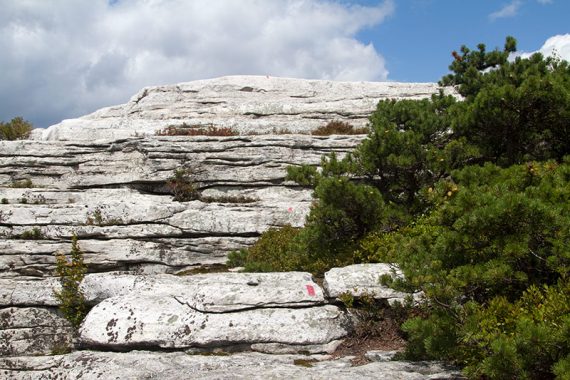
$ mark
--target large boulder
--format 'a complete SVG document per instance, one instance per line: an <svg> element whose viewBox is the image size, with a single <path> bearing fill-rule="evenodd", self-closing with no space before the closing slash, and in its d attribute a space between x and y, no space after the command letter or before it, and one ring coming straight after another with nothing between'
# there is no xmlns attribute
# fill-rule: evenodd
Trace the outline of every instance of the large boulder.
<svg viewBox="0 0 570 380"><path fill-rule="evenodd" d="M348 332L348 321L341 310L331 305L303 308L260 308L223 313L204 313L194 309L182 299L173 296L132 293L126 296L110 298L100 303L91 310L84 321L80 333L81 342L86 347L110 349L134 349L143 347L172 348L204 347L208 348L241 345L246 346L259 343L275 343L294 346L299 351L305 351L307 346L325 345L346 336Z"/></svg>
<svg viewBox="0 0 570 380"><path fill-rule="evenodd" d="M350 327L347 318L338 307L330 305L326 306L322 290L312 279L309 273L290 272L286 273L223 273L180 277L171 275L139 276L116 274L95 274L87 276L82 285L89 302L99 302L88 314L80 330L81 341L84 346L113 349L129 349L143 347L178 348L232 346L240 345L266 352L271 351L304 351L333 351L336 345L330 344L346 336Z"/></svg>

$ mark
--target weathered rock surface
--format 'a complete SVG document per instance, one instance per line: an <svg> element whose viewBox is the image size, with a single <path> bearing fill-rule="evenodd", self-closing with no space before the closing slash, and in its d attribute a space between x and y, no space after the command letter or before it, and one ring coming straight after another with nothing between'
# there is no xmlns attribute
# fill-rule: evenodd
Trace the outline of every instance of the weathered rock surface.
<svg viewBox="0 0 570 380"><path fill-rule="evenodd" d="M314 282L310 274L302 272L264 273L216 273L181 276L164 274L148 275L135 275L127 273L109 272L101 273L87 274L81 284L81 288L88 303L94 305L108 298L126 295L133 292L172 295L184 300L193 308L203 312L217 313L259 307L298 307L325 304L323 290ZM53 293L60 290L59 280L55 278L19 278L14 279L0 279L0 306L29 306L34 305L57 306L58 302Z"/></svg>
<svg viewBox="0 0 570 380"><path fill-rule="evenodd" d="M128 103L103 109L78 119L67 120L44 131L36 137L46 140L86 140L127 138L135 135L150 134L169 125L186 123L195 126L231 127L242 134L253 133L272 133L284 129L297 133L310 131L333 119L347 120L358 126L364 125L380 99L393 98L425 98L438 91L437 85L432 83L358 82L338 82L322 80L309 80L255 76L232 76L165 86L147 87L131 98Z"/></svg>
<svg viewBox="0 0 570 380"><path fill-rule="evenodd" d="M29 307L23 308L8 307L0 310L0 357L5 356L38 355L47 355L67 347L71 346L73 338L73 329L66 319L65 319L52 308Z"/></svg>
<svg viewBox="0 0 570 380"><path fill-rule="evenodd" d="M341 379L354 380L383 379L387 380L458 379L462 378L456 370L437 363L385 362L374 362L358 367L352 367L349 360L326 360L326 357L294 355L270 355L258 353L242 353L229 356L215 355L190 355L179 352L173 353L138 351L119 353L80 351L66 355L42 357L17 357L0 359L0 374L6 378L22 380L51 379L147 379L151 378L170 379L298 379Z"/></svg>

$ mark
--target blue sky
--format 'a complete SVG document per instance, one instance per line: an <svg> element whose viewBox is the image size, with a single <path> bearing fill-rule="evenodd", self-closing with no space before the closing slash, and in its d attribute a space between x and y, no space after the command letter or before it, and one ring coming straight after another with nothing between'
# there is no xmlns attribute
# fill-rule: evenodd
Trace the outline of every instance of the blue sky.
<svg viewBox="0 0 570 380"><path fill-rule="evenodd" d="M103 107L123 103L145 86L169 84L228 75L265 75L314 79L365 81L433 82L439 80L446 72L451 59L450 53L464 44L473 47L483 41L489 48L502 47L507 34L517 37L519 50L526 52L557 50L560 56L570 60L570 0L56 0L0 0L0 121L7 121L16 116L22 116L38 127L47 127L64 119L82 116Z"/></svg>
<svg viewBox="0 0 570 380"><path fill-rule="evenodd" d="M472 48L482 42L489 48L502 48L506 36L511 35L517 39L519 50L528 52L538 50L550 36L570 34L570 0L553 0L549 1L525 0L514 1L504 0L395 0L395 12L383 22L358 34L358 39L364 42L371 42L385 58L390 80L399 81L437 81L444 75L451 60L450 53L464 44ZM372 0L362 0L354 3L370 6L378 2Z"/></svg>

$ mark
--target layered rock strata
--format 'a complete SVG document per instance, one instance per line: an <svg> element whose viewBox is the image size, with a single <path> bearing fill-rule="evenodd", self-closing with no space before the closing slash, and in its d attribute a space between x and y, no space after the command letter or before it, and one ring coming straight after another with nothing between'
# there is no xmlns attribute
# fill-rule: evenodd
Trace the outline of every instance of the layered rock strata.
<svg viewBox="0 0 570 380"><path fill-rule="evenodd" d="M83 142L41 142L29 141L1 142L0 161L0 232L3 238L0 242L0 277L51 275L54 268L54 253L69 251L69 238L76 233L90 270L97 271L119 270L172 273L197 265L223 263L228 252L249 245L266 229L289 224L301 227L311 203L311 192L285 181L286 166L301 163L317 165L322 154L334 152L341 156L355 147L363 136L316 137L297 135L277 136L221 137L148 137L94 144ZM183 202L174 201L166 184L178 169L187 169L189 179L201 194L202 200ZM32 188L12 188L30 180Z"/></svg>

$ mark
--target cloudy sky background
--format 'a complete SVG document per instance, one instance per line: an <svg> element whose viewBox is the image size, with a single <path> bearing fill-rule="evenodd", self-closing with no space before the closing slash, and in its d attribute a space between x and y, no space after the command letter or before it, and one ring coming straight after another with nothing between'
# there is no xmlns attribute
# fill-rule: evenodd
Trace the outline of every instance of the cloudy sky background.
<svg viewBox="0 0 570 380"><path fill-rule="evenodd" d="M570 27L567 17L570 13L570 0L211 0L0 0L0 121L7 121L16 116L22 116L39 127L46 127L63 119L81 116L102 107L126 102L130 97L144 86L175 83L227 75L252 74L304 78L361 81L436 81L447 72L451 51L463 44L471 46L483 41L489 48L502 47L506 35L515 35L523 52L556 50L559 56L570 60Z"/></svg>

